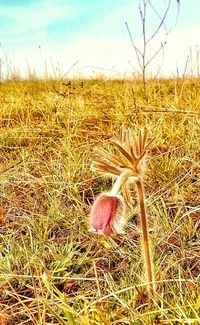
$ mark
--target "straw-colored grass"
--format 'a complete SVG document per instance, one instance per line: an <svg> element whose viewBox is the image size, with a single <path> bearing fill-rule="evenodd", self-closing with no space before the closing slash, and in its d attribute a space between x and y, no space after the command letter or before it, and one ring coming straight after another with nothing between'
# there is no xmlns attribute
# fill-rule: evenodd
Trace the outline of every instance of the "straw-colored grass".
<svg viewBox="0 0 200 325"><path fill-rule="evenodd" d="M5 82L0 85L0 123L1 127L0 142L0 325L15 324L103 324L108 325L139 324L199 324L200 298L199 282L200 258L200 193L199 189L200 127L200 80L175 80L149 81L146 88L147 98L143 96L143 88L140 82L105 81L99 80L79 82L74 80L71 87L55 81L42 82L38 81ZM145 297L146 286L139 241L140 233L138 222L138 205L127 214L128 221L125 234L111 238L94 236L88 232L88 219L90 208L96 194L111 189L111 179L103 177L91 170L91 164L94 146L107 146L107 140L123 125L137 132L142 127L147 127L152 138L157 137L149 150L147 168L145 178L145 188L149 221L151 246L157 293L158 297L151 305L147 304ZM132 191L133 200L137 195Z"/></svg>

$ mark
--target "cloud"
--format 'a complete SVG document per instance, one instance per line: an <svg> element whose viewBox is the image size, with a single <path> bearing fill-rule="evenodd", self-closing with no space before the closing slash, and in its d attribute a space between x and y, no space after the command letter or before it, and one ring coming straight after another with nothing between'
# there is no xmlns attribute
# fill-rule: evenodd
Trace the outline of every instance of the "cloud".
<svg viewBox="0 0 200 325"><path fill-rule="evenodd" d="M125 26L125 21L128 21L133 37L136 42L137 46L142 46L141 39L141 26L139 22L138 7L132 0L117 0L113 6L113 1L109 0L107 8L102 2L96 2L96 4L91 0L85 2L81 0L73 1L59 0L55 1L51 0L43 0L39 1L24 3L15 7L0 5L0 16L5 17L4 24L8 24L8 38L7 49L14 49L12 57L15 65L23 71L29 66L34 70L38 71L39 76L43 74L46 65L51 73L57 66L63 74L77 61L79 61L71 71L73 73L78 70L88 75L94 70L101 71L106 74L110 75L111 70L115 73L124 73L128 69L129 72L138 72L139 68L132 44ZM175 29L167 39L167 44L164 49L164 63L161 55L155 58L149 66L149 72L156 73L162 64L162 73L166 75L176 72L176 65L181 72L184 68L189 50L190 43L194 48L199 37L198 32L198 26L187 28L183 26ZM148 50L151 56L165 38L161 32L154 40ZM171 19L174 23L174 14ZM5 36L3 41L6 42ZM41 48L37 48L40 44Z"/></svg>
<svg viewBox="0 0 200 325"><path fill-rule="evenodd" d="M40 76L44 75L46 67L51 76L63 76L75 62L79 61L71 70L69 76L80 75L93 76L95 71L108 76L115 76L137 72L141 72L138 65L133 48L129 40L122 36L101 36L96 37L92 35L81 36L83 37L76 37L70 43L52 42L47 42L41 46L41 49L35 46L30 47L29 50L25 49L18 50L13 57L12 63L22 71L27 70L27 67L38 72ZM162 60L162 55L158 56L150 63L148 72L155 76L159 70L164 75L171 75L176 74L178 68L180 75L182 74L185 68L187 58L188 54L190 57L188 62L187 73L191 72L192 66L195 73L195 65L198 35L198 30L190 29L180 29L175 31L169 35L167 44L164 49L164 60ZM160 39L154 41L153 47L156 49L160 43ZM193 57L190 56L190 44L192 48ZM155 49L150 49L152 55Z"/></svg>
<svg viewBox="0 0 200 325"><path fill-rule="evenodd" d="M77 7L67 4L66 5L66 1L37 1L35 2L31 2L18 5L19 6L0 5L0 15L2 23L1 29L4 35L8 34L13 37L17 35L21 35L23 33L28 33L46 28L61 20L67 19L77 15Z"/></svg>
<svg viewBox="0 0 200 325"><path fill-rule="evenodd" d="M13 54L10 61L12 61L12 66L16 67L24 74L28 70L37 71L40 76L44 75L46 67L49 74L52 75L57 74L64 75L73 64L78 61L74 68L70 72L70 76L77 74L93 75L93 72L101 72L106 75L117 75L124 72L127 67L128 60L132 55L132 49L129 45L129 42L119 37L114 38L104 37L84 36L86 37L77 38L68 44L63 44L47 43L39 49L38 47L33 47L28 50L24 49L19 50Z"/></svg>
<svg viewBox="0 0 200 325"><path fill-rule="evenodd" d="M111 37L106 35L97 37L91 35L80 38L78 37L69 44L63 44L51 45L46 53L51 53L52 57L55 62L60 62L64 72L75 62L79 61L78 69L87 74L95 70L95 69L109 75L111 70L115 71L114 74L120 73L121 74L126 73L141 72L131 43L128 38L116 35ZM149 65L148 73L156 75L159 70L164 76L176 74L178 66L180 75L184 71L187 58L189 55L188 68L187 73L193 67L194 74L195 72L196 57L199 50L198 37L198 29L194 27L174 30L167 39L167 43L163 51L157 56L153 60ZM148 48L149 57L147 57L147 62L152 55L153 55L163 40L161 34L160 38L154 40L151 47ZM191 58L190 45L192 50L193 55ZM91 66L91 69L86 68Z"/></svg>

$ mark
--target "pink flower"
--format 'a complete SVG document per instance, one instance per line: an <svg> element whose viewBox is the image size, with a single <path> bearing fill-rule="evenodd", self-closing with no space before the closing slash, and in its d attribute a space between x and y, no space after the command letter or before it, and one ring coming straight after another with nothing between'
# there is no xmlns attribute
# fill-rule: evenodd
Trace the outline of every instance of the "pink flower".
<svg viewBox="0 0 200 325"><path fill-rule="evenodd" d="M120 233L122 232L122 228L124 224L124 220L122 212L123 212L123 199L118 195L113 195L110 193L104 193L99 196L94 203L91 211L90 218L90 231L93 232L100 234L106 235L108 236L114 233Z"/></svg>

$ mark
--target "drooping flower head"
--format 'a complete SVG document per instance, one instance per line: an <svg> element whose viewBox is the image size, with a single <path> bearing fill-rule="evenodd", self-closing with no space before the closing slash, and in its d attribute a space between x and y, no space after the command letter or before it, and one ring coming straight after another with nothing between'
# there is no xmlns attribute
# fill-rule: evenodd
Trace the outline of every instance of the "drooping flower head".
<svg viewBox="0 0 200 325"><path fill-rule="evenodd" d="M123 229L124 221L124 205L122 197L118 195L114 195L111 193L105 193L98 196L92 207L90 217L90 231L95 233L104 235L108 236L115 233L122 233Z"/></svg>
<svg viewBox="0 0 200 325"><path fill-rule="evenodd" d="M142 179L143 178L144 160L148 147L153 140L147 143L147 130L141 130L136 138L130 131L131 130L122 128L120 134L115 136L110 140L115 150L113 153L102 149L96 151L98 157L94 159L94 166L96 170L113 176L116 178L110 193L101 194L94 203L91 210L90 221L90 231L108 236L114 233L118 233L123 229L124 221L124 216L123 211L124 203L123 199L119 194L121 191L126 202L131 208L133 205L130 189L130 184L135 182L140 210L141 238L144 254L144 260L146 267L146 271L148 286L148 296L150 301L155 301L151 299L155 293L153 277L153 271L151 259L149 238L148 233L148 222L145 204L145 198Z"/></svg>
<svg viewBox="0 0 200 325"><path fill-rule="evenodd" d="M111 142L118 154L109 152L103 149L97 149L96 152L97 156L94 160L94 167L96 171L105 173L115 177L116 180L110 193L100 195L94 203L92 207L90 218L90 231L100 234L107 235L121 232L125 223L124 214L124 203L123 198L118 194L122 190L124 199L129 206L132 206L132 200L130 192L130 184L137 181L142 175L143 171L144 157L149 146L152 141L147 142L147 131L145 130L140 131L137 138L131 134L130 130L122 128L120 134L112 136Z"/></svg>

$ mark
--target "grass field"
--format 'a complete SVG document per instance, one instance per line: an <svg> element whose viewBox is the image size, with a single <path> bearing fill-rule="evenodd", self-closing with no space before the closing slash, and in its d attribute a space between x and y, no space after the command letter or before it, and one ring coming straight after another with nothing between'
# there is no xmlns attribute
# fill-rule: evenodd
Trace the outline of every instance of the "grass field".
<svg viewBox="0 0 200 325"><path fill-rule="evenodd" d="M72 81L71 85L57 81L13 81L5 82L0 85L0 124L1 128L0 139L0 325L19 324L88 324L119 325L130 324L134 325L165 324L200 324L200 195L199 186L200 164L200 81L190 79L148 80L145 94L141 82L96 80L90 81ZM110 151L108 139L122 126L130 128L136 133L143 127L148 127L150 139L156 137L148 153L144 182L145 186L157 296L153 304L148 304L145 294L146 286L140 243L140 228L138 222L138 204L126 214L128 220L124 235L109 237L96 236L88 232L88 222L91 205L98 193L109 190L112 183L111 179L95 172L91 168L94 147L102 146ZM136 195L133 187L132 196L136 202Z"/></svg>

